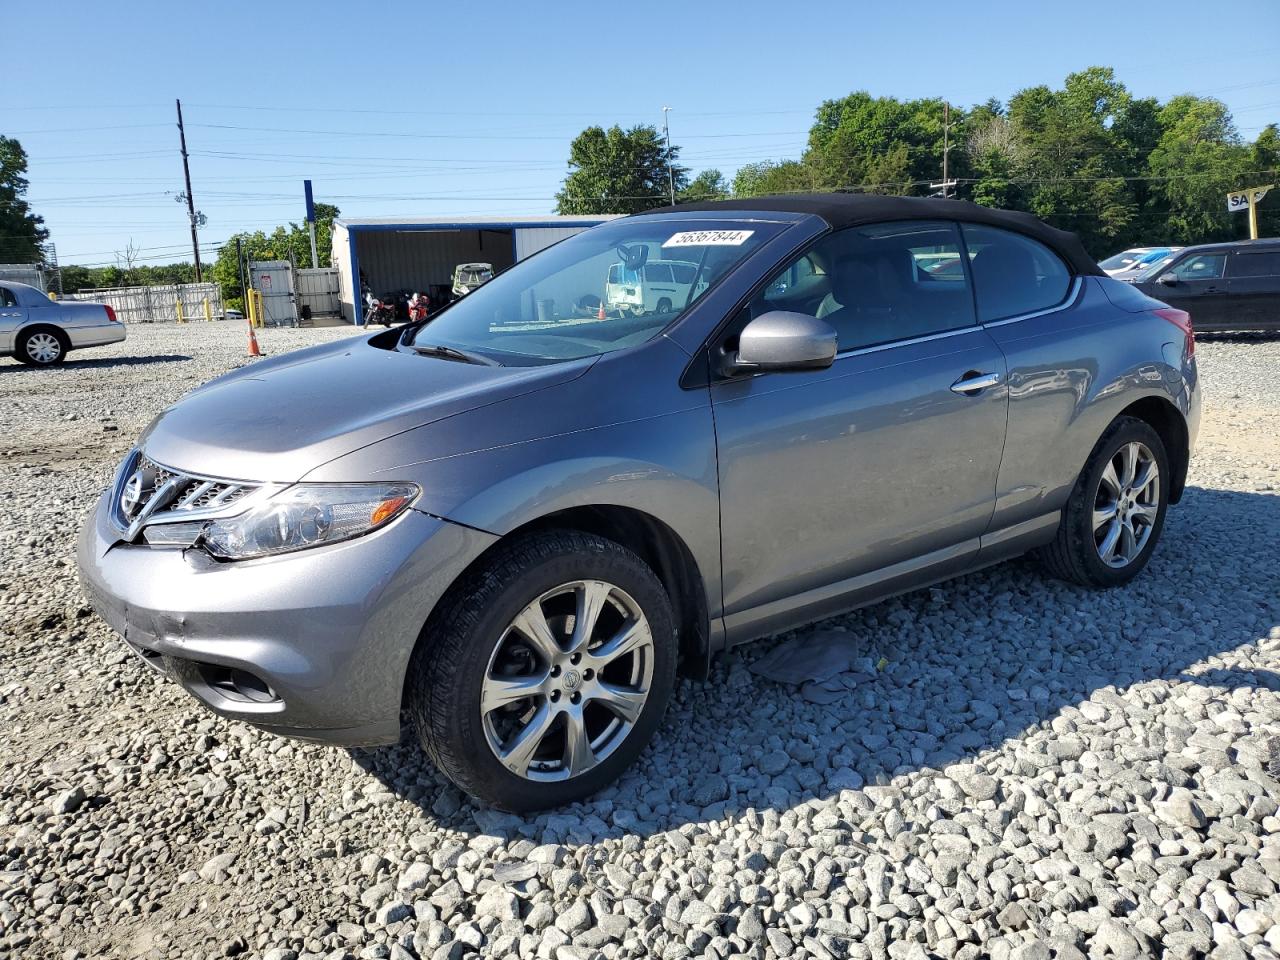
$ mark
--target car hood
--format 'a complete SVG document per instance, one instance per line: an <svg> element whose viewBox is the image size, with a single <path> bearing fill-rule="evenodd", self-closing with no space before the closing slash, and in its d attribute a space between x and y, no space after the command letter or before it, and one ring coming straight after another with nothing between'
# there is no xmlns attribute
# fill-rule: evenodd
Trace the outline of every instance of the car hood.
<svg viewBox="0 0 1280 960"><path fill-rule="evenodd" d="M152 460L173 468L214 477L258 481L291 482L324 463L382 439L492 403L530 393L576 378L591 366L591 359L536 367L494 367L458 362L376 347L366 338L318 347L247 366L208 383L161 413L146 430L140 443Z"/></svg>

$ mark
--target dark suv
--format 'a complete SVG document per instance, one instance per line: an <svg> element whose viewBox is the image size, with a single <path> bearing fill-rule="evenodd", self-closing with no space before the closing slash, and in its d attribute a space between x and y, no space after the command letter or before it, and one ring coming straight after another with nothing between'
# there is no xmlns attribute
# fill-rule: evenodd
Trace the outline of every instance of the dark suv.
<svg viewBox="0 0 1280 960"><path fill-rule="evenodd" d="M1144 292L1190 313L1197 331L1280 331L1280 239L1261 239L1194 246L1185 248L1135 281L1135 285Z"/></svg>

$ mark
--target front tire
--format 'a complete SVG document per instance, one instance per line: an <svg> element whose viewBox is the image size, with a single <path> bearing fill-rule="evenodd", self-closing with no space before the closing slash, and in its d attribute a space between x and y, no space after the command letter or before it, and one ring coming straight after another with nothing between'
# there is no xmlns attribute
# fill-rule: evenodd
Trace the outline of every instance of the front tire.
<svg viewBox="0 0 1280 960"><path fill-rule="evenodd" d="M67 343L59 333L49 329L37 328L21 335L16 345L15 356L20 362L32 366L53 366L64 362L67 352Z"/></svg>
<svg viewBox="0 0 1280 960"><path fill-rule="evenodd" d="M500 545L492 556L455 586L429 621L410 664L408 699L421 745L440 770L464 791L496 807L523 812L561 805L586 797L616 779L639 755L659 725L674 685L677 648L671 602L654 572L632 551L604 538L573 531L547 531Z"/></svg>
<svg viewBox="0 0 1280 960"><path fill-rule="evenodd" d="M1171 473L1167 452L1159 435L1147 422L1127 416L1116 419L1097 443L1077 481L1063 513L1055 541L1040 550L1039 558L1052 576L1084 586L1104 588L1127 584L1145 568L1161 535L1167 505Z"/></svg>

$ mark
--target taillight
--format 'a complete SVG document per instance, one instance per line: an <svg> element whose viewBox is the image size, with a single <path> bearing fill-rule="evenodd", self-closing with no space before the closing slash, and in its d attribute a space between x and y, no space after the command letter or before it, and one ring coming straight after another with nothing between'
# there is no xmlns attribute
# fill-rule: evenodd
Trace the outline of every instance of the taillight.
<svg viewBox="0 0 1280 960"><path fill-rule="evenodd" d="M119 322L116 314L112 306L108 305L104 305L104 306L109 322Z"/></svg>
<svg viewBox="0 0 1280 960"><path fill-rule="evenodd" d="M1185 311L1171 307L1162 307L1151 311L1156 315L1178 327L1185 334L1186 353L1188 357L1194 356L1195 348L1195 337L1190 314Z"/></svg>

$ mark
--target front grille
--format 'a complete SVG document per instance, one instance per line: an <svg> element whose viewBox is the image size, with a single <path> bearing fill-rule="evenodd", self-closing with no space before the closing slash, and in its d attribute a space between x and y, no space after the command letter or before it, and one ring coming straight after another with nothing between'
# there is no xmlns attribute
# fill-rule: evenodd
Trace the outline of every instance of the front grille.
<svg viewBox="0 0 1280 960"><path fill-rule="evenodd" d="M139 451L123 471L114 497L113 516L118 525L135 537L141 528L155 524L172 524L221 514L230 506L263 488L262 484L215 479L182 472L154 461Z"/></svg>

